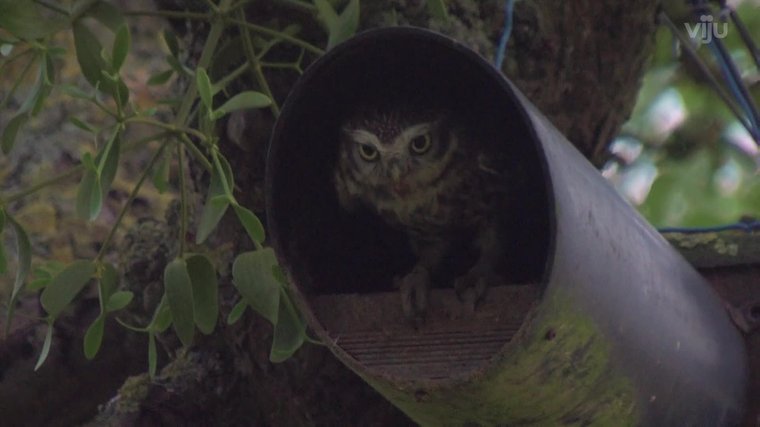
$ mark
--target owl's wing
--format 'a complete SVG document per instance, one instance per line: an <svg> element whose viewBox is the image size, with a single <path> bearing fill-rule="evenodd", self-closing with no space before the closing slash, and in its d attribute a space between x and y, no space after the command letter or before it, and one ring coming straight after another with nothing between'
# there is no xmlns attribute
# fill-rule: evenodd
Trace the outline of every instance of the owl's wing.
<svg viewBox="0 0 760 427"><path fill-rule="evenodd" d="M337 167L333 178L334 186L340 206L349 212L354 212L357 207L357 203L354 197L352 197L347 186L348 185L339 167Z"/></svg>

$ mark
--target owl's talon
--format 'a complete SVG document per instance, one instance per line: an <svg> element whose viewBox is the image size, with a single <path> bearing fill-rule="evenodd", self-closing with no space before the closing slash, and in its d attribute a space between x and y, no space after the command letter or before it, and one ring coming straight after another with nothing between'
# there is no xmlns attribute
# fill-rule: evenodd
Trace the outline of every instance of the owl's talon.
<svg viewBox="0 0 760 427"><path fill-rule="evenodd" d="M476 307L483 298L485 296L490 280L489 276L474 272L470 272L457 278L454 284L455 290L457 295L462 302L465 308L465 312L470 313L474 313Z"/></svg>
<svg viewBox="0 0 760 427"><path fill-rule="evenodd" d="M425 268L417 268L403 277L395 280L396 286L399 287L403 312L406 319L413 322L417 326L424 321L424 317L427 307L428 302L429 274Z"/></svg>

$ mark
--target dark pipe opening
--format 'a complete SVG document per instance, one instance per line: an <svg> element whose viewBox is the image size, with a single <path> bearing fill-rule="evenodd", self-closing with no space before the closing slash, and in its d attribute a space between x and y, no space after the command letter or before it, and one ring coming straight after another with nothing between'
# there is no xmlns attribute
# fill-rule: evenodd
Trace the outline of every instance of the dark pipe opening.
<svg viewBox="0 0 760 427"><path fill-rule="evenodd" d="M267 166L269 227L273 242L295 285L328 333L332 332L327 320L337 309L332 302L321 310L316 300L319 296L339 294L367 294L395 292L391 280L409 271L415 261L406 236L369 214L349 214L340 208L332 181L338 148L340 124L351 111L377 99L413 97L444 107L484 134L496 135L496 149L504 160L500 163L503 170L521 178L506 184L514 187L513 199L502 216L501 240L507 250L503 271L507 284L533 284L532 297L518 303L530 307L540 294L552 238L548 179L527 116L513 97L508 85L488 63L471 51L437 34L413 28L396 28L364 33L328 53L308 70L289 96L275 129ZM472 251L464 249L449 255L446 271L436 280L434 287L450 288L451 279L466 271L474 259ZM378 303L369 303L355 311L367 317L388 315L388 310ZM382 328L378 319L370 319L367 328ZM388 300L393 309L401 305L397 297ZM524 307L518 320L522 320L529 307ZM501 318L495 313L491 323Z"/></svg>

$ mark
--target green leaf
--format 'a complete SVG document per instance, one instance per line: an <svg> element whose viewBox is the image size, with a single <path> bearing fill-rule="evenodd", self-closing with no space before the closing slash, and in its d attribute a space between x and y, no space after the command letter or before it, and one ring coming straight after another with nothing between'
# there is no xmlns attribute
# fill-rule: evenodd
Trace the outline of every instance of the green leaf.
<svg viewBox="0 0 760 427"><path fill-rule="evenodd" d="M91 260L77 260L70 264L54 277L50 283L44 290L40 298L41 304L51 318L56 318L84 287L92 277L95 271L96 266Z"/></svg>
<svg viewBox="0 0 760 427"><path fill-rule="evenodd" d="M330 31L337 26L339 20L339 16L335 10L330 2L326 0L314 0L314 3L317 9L318 14L318 18L323 24L329 32Z"/></svg>
<svg viewBox="0 0 760 427"><path fill-rule="evenodd" d="M359 26L360 8L360 4L359 0L350 0L339 16L330 3L326 0L315 0L314 3L318 11L318 17L322 22L327 30L328 34L328 43L327 48L329 49L342 42L354 35Z"/></svg>
<svg viewBox="0 0 760 427"><path fill-rule="evenodd" d="M20 39L29 40L39 39L59 30L63 21L59 19L48 18L40 6L31 1L7 0L0 0L0 28L6 30Z"/></svg>
<svg viewBox="0 0 760 427"><path fill-rule="evenodd" d="M122 105L126 105L129 97L129 91L123 81L119 80L115 82L103 76L109 74L109 66L103 58L101 54L103 48L96 36L89 30L81 20L77 20L72 24L76 55L81 70L86 79L92 86L97 88L105 93L109 94Z"/></svg>
<svg viewBox="0 0 760 427"><path fill-rule="evenodd" d="M448 13L446 5L444 0L427 0L427 8L428 14L432 17L437 19L444 20L448 19Z"/></svg>
<svg viewBox="0 0 760 427"><path fill-rule="evenodd" d="M167 191L169 186L170 166L170 155L166 151L161 155L157 165L153 168L152 175L152 182L155 188L162 194Z"/></svg>
<svg viewBox="0 0 760 427"><path fill-rule="evenodd" d="M4 218L7 222L14 230L16 246L16 251L18 258L18 265L15 279L8 305L7 314L5 325L5 336L10 330L13 314L18 297L31 266L31 245L27 233L19 223L11 216L6 213Z"/></svg>
<svg viewBox="0 0 760 427"><path fill-rule="evenodd" d="M233 283L249 305L275 326L278 321L279 303L281 286L272 274L272 269L277 263L273 250L269 248L240 254L233 263Z"/></svg>
<svg viewBox="0 0 760 427"><path fill-rule="evenodd" d="M12 149L19 130L26 122L30 116L26 113L17 113L8 123L3 131L1 140L0 141L0 146L4 154L8 154Z"/></svg>
<svg viewBox="0 0 760 427"><path fill-rule="evenodd" d="M120 310L127 306L133 299L134 295L131 291L117 291L110 296L106 305L106 312L112 312Z"/></svg>
<svg viewBox="0 0 760 427"><path fill-rule="evenodd" d="M94 220L99 214L102 207L102 189L100 181L96 171L88 169L82 178L78 187L76 206L77 215L81 218L89 220Z"/></svg>
<svg viewBox="0 0 760 427"><path fill-rule="evenodd" d="M43 83L50 88L55 82L55 65L53 61L53 55L48 52L47 51L44 55L44 60L40 67L43 79ZM38 101L38 104L41 104L41 101ZM48 94L50 92L48 89Z"/></svg>
<svg viewBox="0 0 760 427"><path fill-rule="evenodd" d="M99 286L101 301L101 306L105 312L106 311L107 304L118 287L119 275L115 268L109 263L105 263L100 277Z"/></svg>
<svg viewBox="0 0 760 427"><path fill-rule="evenodd" d="M51 260L44 263L33 270L33 279L27 284L26 289L29 291L37 291L42 289L48 285L54 276L55 276L67 266L63 263L55 260Z"/></svg>
<svg viewBox="0 0 760 427"><path fill-rule="evenodd" d="M69 121L74 125L84 131L94 134L98 132L91 126L85 122L73 116L71 116L70 118L69 116Z"/></svg>
<svg viewBox="0 0 760 427"><path fill-rule="evenodd" d="M91 153L88 152L84 152L81 157L81 161L84 166L86 170L91 170L89 171L97 172L97 167L96 167L94 159Z"/></svg>
<svg viewBox="0 0 760 427"><path fill-rule="evenodd" d="M306 324L300 316L293 305L284 288L281 288L281 295L279 307L278 321L275 326L272 347L270 353L270 361L277 363L285 361L289 358L302 346L306 336Z"/></svg>
<svg viewBox="0 0 760 427"><path fill-rule="evenodd" d="M102 199L105 199L117 172L120 153L120 133L118 129L114 131L114 132L106 145L94 160L98 167L98 173L100 177L101 190L102 194Z"/></svg>
<svg viewBox="0 0 760 427"><path fill-rule="evenodd" d="M262 93L254 91L245 91L234 96L222 105L217 111L219 111L223 114L227 114L233 111L245 109L260 108L271 106L272 101L269 97Z"/></svg>
<svg viewBox="0 0 760 427"><path fill-rule="evenodd" d="M219 305L218 304L218 282L216 272L212 263L204 255L195 255L187 258L187 270L191 280L194 307L193 308L194 319L196 325L201 332L208 335L212 333L217 323Z"/></svg>
<svg viewBox="0 0 760 427"><path fill-rule="evenodd" d="M233 207L241 224L243 225L247 233L252 240L260 244L265 240L265 232L262 224L256 215L248 209L237 204L234 204Z"/></svg>
<svg viewBox="0 0 760 427"><path fill-rule="evenodd" d="M126 58L131 46L131 39L128 25L124 24L119 27L116 33L112 50L112 68L114 72L118 72L121 68Z"/></svg>
<svg viewBox="0 0 760 427"><path fill-rule="evenodd" d="M102 76L102 72L107 70L106 64L101 55L102 46L99 40L81 20L73 21L72 27L74 38L77 60L83 75L92 86L108 92L103 85L109 84L103 81Z"/></svg>
<svg viewBox="0 0 760 427"><path fill-rule="evenodd" d="M165 292L159 304L155 309L153 318L148 328L151 331L158 333L164 332L172 323L172 314L168 302L166 293Z"/></svg>
<svg viewBox="0 0 760 427"><path fill-rule="evenodd" d="M155 335L153 332L149 332L148 337L148 362L149 372L150 378L154 378L156 373L157 367L157 353L155 339Z"/></svg>
<svg viewBox="0 0 760 427"><path fill-rule="evenodd" d="M175 332L184 346L191 346L195 330L194 321L194 314L193 289L188 271L187 264L184 259L178 258L168 264L164 272L164 285L168 304L171 310Z"/></svg>
<svg viewBox="0 0 760 427"><path fill-rule="evenodd" d="M0 207L0 275L4 275L7 270L7 261L4 248L3 241L2 237L5 223L5 214L4 210Z"/></svg>
<svg viewBox="0 0 760 427"><path fill-rule="evenodd" d="M88 9L86 15L94 18L114 32L117 32L120 27L125 24L125 20L119 8L107 1L97 1L93 6Z"/></svg>
<svg viewBox="0 0 760 427"><path fill-rule="evenodd" d="M195 72L196 78L196 85L201 99L203 104L209 111L213 111L212 98L212 93L211 82L207 73L203 68L199 67Z"/></svg>
<svg viewBox="0 0 760 427"><path fill-rule="evenodd" d="M34 371L37 371L42 365L47 358L49 353L52 341L53 331L53 327L52 323L49 323L46 333L45 338L42 349L35 366Z"/></svg>
<svg viewBox="0 0 760 427"><path fill-rule="evenodd" d="M160 85L166 83L171 77L174 74L175 70L170 68L166 70L152 76L148 79L147 84L151 86L154 85Z"/></svg>
<svg viewBox="0 0 760 427"><path fill-rule="evenodd" d="M12 44L7 44L3 43L5 44L0 44L0 55L7 57L13 51L14 45Z"/></svg>
<svg viewBox="0 0 760 427"><path fill-rule="evenodd" d="M232 308L228 315L227 320L227 325L231 325L237 322L241 318L248 306L247 300L242 299Z"/></svg>
<svg viewBox="0 0 760 427"><path fill-rule="evenodd" d="M173 57L177 57L179 53L179 44L176 35L170 29L165 29L163 32L163 38L170 52Z"/></svg>
<svg viewBox="0 0 760 427"><path fill-rule="evenodd" d="M65 93L70 96L74 98L86 100L91 100L94 98L93 95L88 93L73 85L69 84L62 84L58 86Z"/></svg>
<svg viewBox="0 0 760 427"><path fill-rule="evenodd" d="M228 208L229 203L221 203L215 200L219 196L226 196L225 186L222 180L225 179L227 188L234 188L234 183L231 168L229 164L224 157L218 156L219 162L221 166L224 178L220 176L220 172L216 166L212 172L207 197L196 234L196 244L200 244L204 242L209 235L214 230Z"/></svg>
<svg viewBox="0 0 760 427"><path fill-rule="evenodd" d="M84 337L83 347L85 356L88 360L92 360L98 352L102 342L105 322L105 318L101 315L96 318L88 328Z"/></svg>

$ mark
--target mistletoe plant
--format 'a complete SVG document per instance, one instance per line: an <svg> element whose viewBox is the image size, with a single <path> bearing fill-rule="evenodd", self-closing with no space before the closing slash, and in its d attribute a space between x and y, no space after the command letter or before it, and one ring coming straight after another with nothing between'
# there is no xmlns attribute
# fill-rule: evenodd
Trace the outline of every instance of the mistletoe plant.
<svg viewBox="0 0 760 427"><path fill-rule="evenodd" d="M237 202L234 172L220 150L216 122L231 112L244 109L269 108L276 118L280 111L267 82L267 69L288 67L300 72L303 55L319 56L324 50L298 37L298 27L272 28L248 22L243 11L249 1L205 0L203 12L122 10L105 0L77 0L55 4L44 1L0 0L0 72L15 61L27 61L0 104L4 109L31 70L37 77L25 100L3 127L0 142L4 156L13 150L20 128L47 106L48 95L57 90L69 97L87 101L101 111L108 124L98 129L81 118L70 117L71 123L94 136L96 149L82 155L79 164L64 173L9 194L0 194L0 233L12 233L18 262L7 308L6 334L10 328L16 303L22 292L38 292L48 328L36 368L44 363L51 346L55 323L85 286L97 286L101 311L86 332L83 345L85 357L94 358L101 346L106 318L130 305L134 294L119 288L119 271L104 258L128 209L149 177L159 191L167 191L170 182L177 182L180 204L178 255L165 266L163 295L147 325L138 327L119 320L123 326L148 335L149 372L156 374L156 336L171 327L184 346L191 346L195 333L212 334L219 314L218 269L207 254L188 252L187 162L195 162L211 174L206 199L197 225L195 245L203 244L230 206L257 249L237 255L232 268L233 282L242 297L229 314L227 323L235 323L249 306L273 324L275 332L269 359L276 362L289 358L306 340L305 324L289 298L288 287L272 250L264 246L265 231L257 215ZM8 205L71 177L80 176L76 200L76 214L90 221L98 217L124 155L152 149L151 155L94 259L79 259L67 264L51 261L32 267L32 247L22 219L15 218ZM171 120L158 120L156 108L142 109L131 101L133 97L122 76L122 68L132 46L128 19L147 15L207 22L209 30L194 70L183 64L179 41L170 30L162 32L168 51L165 70L151 77L147 84L166 85L174 74L181 77L187 87L176 102L165 102L172 107ZM296 7L309 12L327 28L327 49L354 34L359 22L359 1L338 2L323 0L308 1L273 1L280 7ZM214 82L207 71L220 50L220 41L228 31L236 32L242 40L245 62ZM57 82L58 70L67 55L56 36L64 31L72 34L77 64L90 87L87 91L67 82ZM259 91L244 91L219 104L214 98L247 72L252 74ZM286 64L265 61L269 50L277 44L287 44L301 51L296 61ZM157 133L137 141L125 141L126 129L137 125L154 127ZM95 21L114 34L111 46L104 46L90 25ZM0 244L0 274L8 272L5 248ZM444 4L439 0L429 3L441 13ZM337 3L345 3L340 12L335 9ZM169 173L177 173L176 180L169 180ZM168 167L173 160L177 168Z"/></svg>

